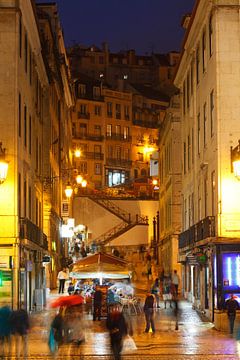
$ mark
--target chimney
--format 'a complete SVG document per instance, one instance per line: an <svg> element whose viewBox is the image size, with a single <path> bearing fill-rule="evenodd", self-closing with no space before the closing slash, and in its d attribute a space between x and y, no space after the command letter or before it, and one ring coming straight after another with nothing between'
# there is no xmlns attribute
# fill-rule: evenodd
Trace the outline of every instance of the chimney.
<svg viewBox="0 0 240 360"><path fill-rule="evenodd" d="M186 30L188 28L191 17L191 14L188 14L184 15L181 22L181 26Z"/></svg>

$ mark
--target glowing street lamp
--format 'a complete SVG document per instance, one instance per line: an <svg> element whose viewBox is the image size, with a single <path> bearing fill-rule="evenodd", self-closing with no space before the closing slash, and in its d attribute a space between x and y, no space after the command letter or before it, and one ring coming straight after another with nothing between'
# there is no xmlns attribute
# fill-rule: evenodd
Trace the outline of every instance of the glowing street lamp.
<svg viewBox="0 0 240 360"><path fill-rule="evenodd" d="M82 184L83 180L83 177L81 175L77 175L76 180L77 184Z"/></svg>
<svg viewBox="0 0 240 360"><path fill-rule="evenodd" d="M0 184L4 183L7 177L8 167L8 163L5 159L5 148L2 148L2 142L0 142Z"/></svg>
<svg viewBox="0 0 240 360"><path fill-rule="evenodd" d="M80 158L81 156L81 150L80 149L76 149L74 153L74 154L76 158Z"/></svg>
<svg viewBox="0 0 240 360"><path fill-rule="evenodd" d="M68 182L66 187L64 191L65 191L65 194L67 198L70 198L72 196L73 190L72 186L71 186L70 182Z"/></svg>

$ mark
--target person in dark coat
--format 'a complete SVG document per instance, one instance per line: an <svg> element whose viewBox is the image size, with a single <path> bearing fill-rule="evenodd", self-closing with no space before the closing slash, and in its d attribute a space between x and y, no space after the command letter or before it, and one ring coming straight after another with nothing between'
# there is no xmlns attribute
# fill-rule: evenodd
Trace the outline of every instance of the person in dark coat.
<svg viewBox="0 0 240 360"><path fill-rule="evenodd" d="M146 323L145 333L148 333L150 329L150 325L153 333L155 333L154 314L154 296L149 292L148 292L145 300L144 309L143 307L145 315Z"/></svg>
<svg viewBox="0 0 240 360"><path fill-rule="evenodd" d="M230 330L230 334L233 334L234 324L236 316L236 310L240 309L239 308L239 305L236 299L235 299L233 294L231 294L229 299L226 302L227 315L228 315Z"/></svg>
<svg viewBox="0 0 240 360"><path fill-rule="evenodd" d="M10 322L12 311L8 305L7 307L7 305L0 308L0 356L4 357L5 355L5 346L6 344L8 348L7 351L7 356L11 356L11 320Z"/></svg>
<svg viewBox="0 0 240 360"><path fill-rule="evenodd" d="M22 353L23 353L23 357L25 360L28 356L28 334L30 327L30 323L29 316L26 310L24 309L20 309L12 312L10 321L11 321L12 334L15 336L16 345L16 349L17 359L19 359L21 354Z"/></svg>
<svg viewBox="0 0 240 360"><path fill-rule="evenodd" d="M106 322L107 329L109 330L110 340L111 347L113 354L115 360L120 360L121 358L121 353L123 346L123 339L127 334L128 333L127 326L126 322L120 307L119 304L115 304L111 306L110 305L109 310Z"/></svg>
<svg viewBox="0 0 240 360"><path fill-rule="evenodd" d="M99 289L95 291L93 298L93 320L95 321L98 316L98 320L101 320L101 316L102 302L102 291Z"/></svg>

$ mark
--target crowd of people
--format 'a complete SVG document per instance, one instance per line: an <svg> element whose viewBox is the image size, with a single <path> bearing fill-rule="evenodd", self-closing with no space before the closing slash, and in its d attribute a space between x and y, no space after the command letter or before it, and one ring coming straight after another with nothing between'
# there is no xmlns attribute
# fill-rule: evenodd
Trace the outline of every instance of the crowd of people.
<svg viewBox="0 0 240 360"><path fill-rule="evenodd" d="M16 310L13 311L8 305L5 305L0 308L0 356L2 357L7 356L5 357L11 356L12 350L15 346L16 359L20 359L21 355L26 360L28 353L27 341L28 333L30 327L29 316L26 310L22 309Z"/></svg>

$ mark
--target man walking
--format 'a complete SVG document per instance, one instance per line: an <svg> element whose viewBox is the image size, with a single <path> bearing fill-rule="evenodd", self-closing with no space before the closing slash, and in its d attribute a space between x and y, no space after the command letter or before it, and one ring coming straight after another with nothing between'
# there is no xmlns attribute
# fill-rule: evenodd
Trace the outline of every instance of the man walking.
<svg viewBox="0 0 240 360"><path fill-rule="evenodd" d="M154 314L154 296L149 292L148 292L146 297L144 307L144 311L145 315L146 323L145 333L148 333L150 329L150 325L153 333L155 333Z"/></svg>
<svg viewBox="0 0 240 360"><path fill-rule="evenodd" d="M230 329L230 334L233 334L234 324L236 316L236 310L239 309L239 305L237 301L237 300L234 299L234 295L232 294L231 294L229 299L226 301L226 305L227 313L229 321Z"/></svg>
<svg viewBox="0 0 240 360"><path fill-rule="evenodd" d="M59 271L57 278L59 281L59 293L58 291L59 295L61 292L64 293L64 290L65 282L68 278L68 274L67 273L66 268L62 268L64 269L61 271Z"/></svg>

